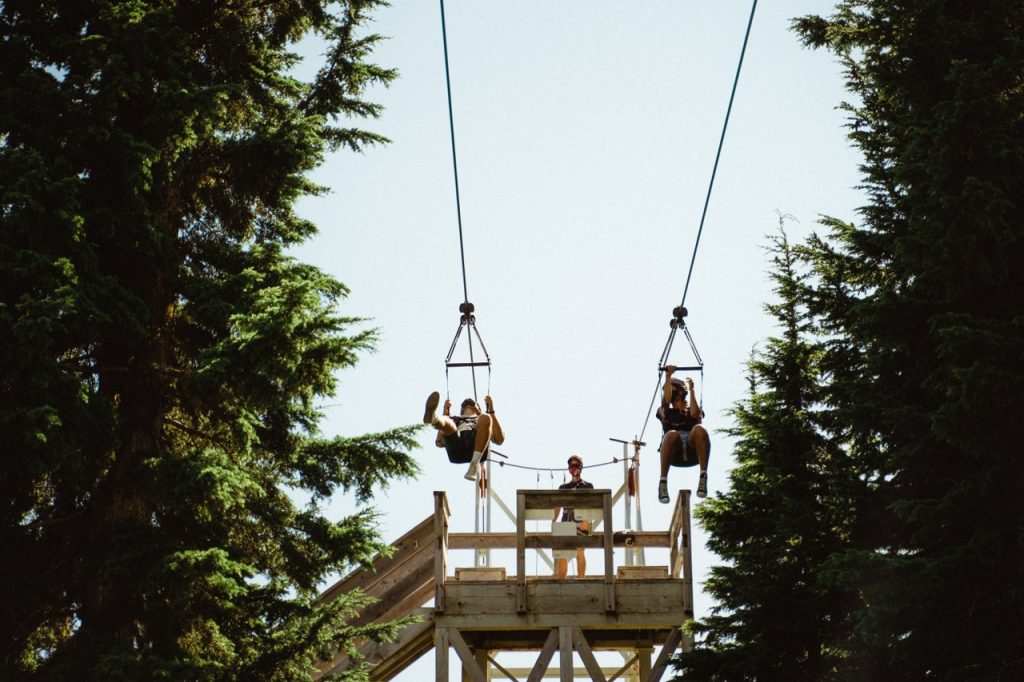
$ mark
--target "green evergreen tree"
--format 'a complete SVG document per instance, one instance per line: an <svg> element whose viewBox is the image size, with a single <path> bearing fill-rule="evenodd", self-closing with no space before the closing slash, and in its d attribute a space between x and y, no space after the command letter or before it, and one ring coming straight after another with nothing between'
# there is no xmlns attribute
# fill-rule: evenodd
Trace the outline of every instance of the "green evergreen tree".
<svg viewBox="0 0 1024 682"><path fill-rule="evenodd" d="M851 595L824 578L829 558L849 546L855 515L850 465L845 452L826 431L827 416L822 411L820 354L811 321L800 299L807 275L799 271L796 254L782 229L770 242L771 265L770 276L777 301L764 307L779 323L780 333L749 361L750 396L730 410L736 424L727 432L737 439L734 451L738 465L730 473L730 490L699 506L695 514L709 534L708 546L726 562L713 568L705 586L716 602L711 615L693 627L701 639L695 649L674 659L681 680L815 681L829 679L839 662Z"/></svg>
<svg viewBox="0 0 1024 682"><path fill-rule="evenodd" d="M836 428L848 430L870 491L871 532L860 535L861 549L836 557L834 574L863 597L855 615L860 670L878 680L1024 680L1024 457L1020 456L1024 430L1020 400L1024 390L1024 166L1024 6L1017 0L976 3L929 0L859 0L840 2L834 16L802 18L795 24L806 44L834 50L844 67L853 102L848 103L850 136L864 154L863 172L869 203L860 210L861 225L828 219L829 236L811 241L810 258L821 283L808 301L830 343L823 363L831 376L828 400L838 418Z"/></svg>
<svg viewBox="0 0 1024 682"><path fill-rule="evenodd" d="M338 373L375 341L336 309L347 289L331 277L286 255L287 248L313 236L316 227L293 212L297 198L326 191L306 179L328 150L383 142L382 136L346 125L347 120L377 116L379 107L361 98L369 84L387 84L396 74L366 61L379 36L363 33L377 0L192 2L184 0L8 0L0 4L0 471L0 600L0 677L49 679L290 680L306 678L312 662L360 636L387 636L389 626L358 629L345 625L364 600L357 594L317 605L317 587L330 573L367 560L381 547L369 509L333 523L320 513L324 499L343 490L365 502L391 478L413 474L411 428L347 439L326 437L319 430L318 400L335 392ZM325 45L323 65L308 83L293 76L296 42L313 35Z"/></svg>

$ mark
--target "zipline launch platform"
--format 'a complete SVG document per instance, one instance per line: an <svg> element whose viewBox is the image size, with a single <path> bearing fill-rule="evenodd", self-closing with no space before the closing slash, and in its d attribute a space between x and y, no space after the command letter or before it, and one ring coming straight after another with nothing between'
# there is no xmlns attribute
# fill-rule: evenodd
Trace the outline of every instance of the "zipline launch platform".
<svg viewBox="0 0 1024 682"><path fill-rule="evenodd" d="M518 490L516 494L516 532L449 533L450 510L446 493L434 492L434 513L393 543L392 557L375 559L373 571L356 570L320 595L326 601L357 588L378 600L355 619L354 624L388 621L415 614L420 620L401 629L395 641L385 644L363 643L358 650L371 666L370 679L390 680L431 649L435 649L435 680L448 682L453 649L462 668L462 679L478 682L501 679L539 681L543 679L654 682L662 679L671 654L691 644L681 626L693 617L690 491L679 491L668 531L615 530L612 523L612 494L608 489ZM601 553L600 570L579 579L527 574L527 551L553 552L557 558L573 558L580 547ZM459 550L480 550L515 549L515 575L508 575L505 567L454 564L451 557ZM526 531L527 520L551 521L557 508L574 509L577 518L591 521L590 534L559 534L559 528L541 532ZM614 565L616 547L641 556L645 548L667 548L667 565ZM342 651L319 666L317 678L345 670L355 663ZM537 652L531 667L516 667L497 661L498 652ZM622 658L601 665L594 653L611 650ZM583 666L575 668L574 652Z"/></svg>

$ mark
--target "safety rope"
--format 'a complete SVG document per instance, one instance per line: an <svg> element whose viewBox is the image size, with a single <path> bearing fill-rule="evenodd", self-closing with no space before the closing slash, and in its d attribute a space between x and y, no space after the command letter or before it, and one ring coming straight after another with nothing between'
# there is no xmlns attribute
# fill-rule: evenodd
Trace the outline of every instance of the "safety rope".
<svg viewBox="0 0 1024 682"><path fill-rule="evenodd" d="M506 461L497 460L493 462L501 467L508 467L539 472L544 472L559 473L565 471L564 467L552 468L538 467L516 464ZM589 465L585 465L587 469L597 468L614 464L621 463L625 459L631 461L635 460L635 456L628 458L619 458L613 457L610 461ZM509 456L502 453L498 452L492 448L490 452L508 460Z"/></svg>
<svg viewBox="0 0 1024 682"><path fill-rule="evenodd" d="M713 188L735 97L757 5L757 0L752 0L752 4L733 81L730 95L703 207L693 250L679 307L684 307L691 280ZM637 440L642 440L650 419L658 393L661 382L660 367L659 372L649 407L641 430ZM662 364L667 363L667 358L677 327L673 327L662 355Z"/></svg>

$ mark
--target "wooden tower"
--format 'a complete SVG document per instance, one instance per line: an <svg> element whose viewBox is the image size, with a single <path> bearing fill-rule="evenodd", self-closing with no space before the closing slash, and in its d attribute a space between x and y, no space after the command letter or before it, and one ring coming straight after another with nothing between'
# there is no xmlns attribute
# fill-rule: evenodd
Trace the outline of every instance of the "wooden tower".
<svg viewBox="0 0 1024 682"><path fill-rule="evenodd" d="M403 629L395 641L384 645L365 643L359 651L372 666L371 679L388 681L431 649L435 650L435 680L447 682L454 649L463 679L478 682L501 679L539 681L543 679L656 682L662 678L670 654L690 643L679 627L693 616L689 491L679 492L668 531L613 530L611 490L518 490L516 497L517 531L500 533L449 533L450 510L445 492L434 492L435 512L395 542L392 557L375 560L374 571L355 571L324 592L323 600L359 587L379 601L359 615L358 623L381 622L413 614L421 619ZM602 551L602 572L577 579L526 575L526 550L573 551L580 547ZM557 507L569 508L592 520L595 531L589 535L558 536L550 532L527 532L527 519L550 520ZM454 550L515 549L516 574L508 577L504 567L449 567ZM614 547L669 548L668 566L614 566ZM498 651L537 652L532 667L510 668L496 661ZM322 664L317 675L344 670L352 662L341 652L331 662ZM601 666L593 653L597 651L617 651L623 658L618 666ZM574 651L583 667L574 669Z"/></svg>

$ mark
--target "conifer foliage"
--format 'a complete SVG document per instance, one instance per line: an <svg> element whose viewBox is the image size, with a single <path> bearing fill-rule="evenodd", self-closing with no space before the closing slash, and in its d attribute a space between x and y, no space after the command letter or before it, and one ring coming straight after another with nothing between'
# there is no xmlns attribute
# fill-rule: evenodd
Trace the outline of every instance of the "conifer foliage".
<svg viewBox="0 0 1024 682"><path fill-rule="evenodd" d="M846 582L865 597L856 614L859 653L866 654L861 672L873 679L1006 680L1024 678L1024 526L1021 398L1024 386L1024 112L1024 5L1017 1L965 2L859 0L840 3L832 18L808 17L795 24L805 43L830 49L839 57L855 100L847 105L851 138L864 154L864 186L871 202L861 210L859 226L829 219L830 235L812 242L811 262L822 283L808 301L829 342L825 362L833 375L829 401L836 409L839 427L856 437L871 484L868 505L875 517L863 548L844 562Z"/></svg>
<svg viewBox="0 0 1024 682"><path fill-rule="evenodd" d="M182 0L9 0L0 5L0 464L0 578L4 616L0 621L0 678L40 675L44 679L304 679L312 661L360 634L385 635L388 627L362 632L344 624L361 603L354 594L327 605L314 603L318 585L328 573L367 559L380 548L369 511L332 523L319 510L324 499L342 489L365 501L391 478L412 474L410 428L352 438L325 438L318 430L318 400L335 392L337 370L351 365L375 338L336 310L347 289L332 277L287 255L286 249L314 235L315 227L294 213L296 199L325 191L305 178L329 150L385 141L350 124L380 111L361 97L368 85L388 83L396 74L366 61L378 38L363 29L378 0L193 2ZM322 67L308 83L293 77L295 43L315 35L325 49ZM296 506L291 492L311 502Z"/></svg>
<svg viewBox="0 0 1024 682"><path fill-rule="evenodd" d="M807 276L799 271L797 256L784 231L771 238L771 278L777 300L764 306L781 330L748 363L750 395L731 410L735 425L728 431L735 439L736 466L731 472L729 490L697 508L697 517L709 534L709 547L727 563L714 567L704 586L717 603L712 614L694 627L700 641L697 649L676 659L683 680L822 680L836 664L834 642L841 640L849 594L823 578L829 559L848 545L851 535L852 499L845 451L827 436L827 415L822 412L821 349L815 341L811 321L801 299Z"/></svg>
<svg viewBox="0 0 1024 682"><path fill-rule="evenodd" d="M979 3L932 0L845 0L830 18L811 16L794 22L805 44L832 50L844 68L849 92L849 137L863 154L863 186L868 198L857 223L826 217L825 232L797 248L801 285L776 289L784 308L770 308L789 331L749 367L757 386L736 412L739 463L729 492L697 511L726 565L715 570L707 586L720 606L698 629L706 637L695 653L681 658L685 679L744 680L794 679L999 681L1024 679L1024 467L1021 398L1024 394L1024 5L1017 0ZM790 271L777 262L776 283L785 281ZM786 302L802 315L787 318Z"/></svg>

